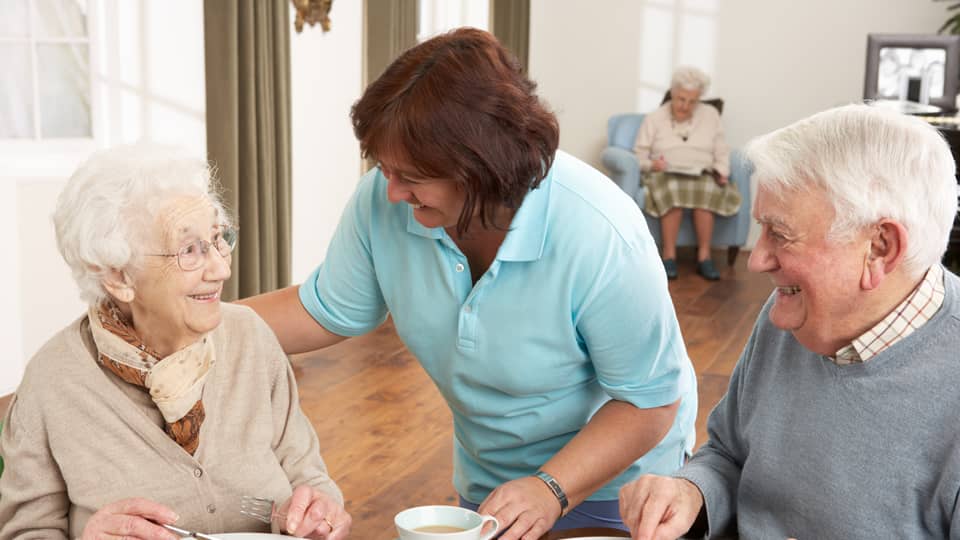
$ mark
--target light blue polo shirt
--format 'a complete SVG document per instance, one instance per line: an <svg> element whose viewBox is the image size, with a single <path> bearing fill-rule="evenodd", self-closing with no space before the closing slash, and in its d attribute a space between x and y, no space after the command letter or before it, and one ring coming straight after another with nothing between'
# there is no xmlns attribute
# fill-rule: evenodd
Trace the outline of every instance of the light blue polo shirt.
<svg viewBox="0 0 960 540"><path fill-rule="evenodd" d="M575 436L601 405L612 398L649 409L683 399L673 427L660 444L595 494L589 500L616 500L620 486L642 473L670 474L680 466L685 451L692 451L697 404L695 375L685 350L657 250L638 207L605 176L566 153L558 152L548 177L525 198L492 265L474 286L467 259L442 228L426 228L417 222L409 205L388 202L385 177L375 168L364 177L344 213L324 262L298 290L305 309L329 331L345 336L361 335L376 328L391 313L399 336L424 367L448 403L454 418L454 486L465 499L479 504L499 484L532 473Z"/></svg>

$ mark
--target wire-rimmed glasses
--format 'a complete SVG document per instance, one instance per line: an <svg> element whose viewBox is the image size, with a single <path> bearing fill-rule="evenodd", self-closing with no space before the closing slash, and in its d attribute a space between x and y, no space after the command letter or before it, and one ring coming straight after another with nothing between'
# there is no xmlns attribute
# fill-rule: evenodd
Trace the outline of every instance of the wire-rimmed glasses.
<svg viewBox="0 0 960 540"><path fill-rule="evenodd" d="M211 247L215 247L218 253L224 258L230 255L236 246L238 235L238 228L226 226L221 228L211 241L199 239L181 248L177 253L169 254L144 254L148 256L169 257L176 257L180 269L184 271L195 271L204 265L206 258Z"/></svg>

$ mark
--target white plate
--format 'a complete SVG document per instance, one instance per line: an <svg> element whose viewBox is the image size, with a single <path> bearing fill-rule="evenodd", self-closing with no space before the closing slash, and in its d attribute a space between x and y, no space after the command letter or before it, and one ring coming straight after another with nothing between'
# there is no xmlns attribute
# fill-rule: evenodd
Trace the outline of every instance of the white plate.
<svg viewBox="0 0 960 540"><path fill-rule="evenodd" d="M228 540L270 540L289 539L298 540L294 537L283 535L264 533L222 533L220 534L216 534L210 535L219 539Z"/></svg>
<svg viewBox="0 0 960 540"><path fill-rule="evenodd" d="M591 537L573 537L566 540L625 540L625 537L608 537L604 536L604 537L593 536ZM397 537L393 540L399 540Z"/></svg>
<svg viewBox="0 0 960 540"><path fill-rule="evenodd" d="M624 537L574 537L567 540L624 540Z"/></svg>

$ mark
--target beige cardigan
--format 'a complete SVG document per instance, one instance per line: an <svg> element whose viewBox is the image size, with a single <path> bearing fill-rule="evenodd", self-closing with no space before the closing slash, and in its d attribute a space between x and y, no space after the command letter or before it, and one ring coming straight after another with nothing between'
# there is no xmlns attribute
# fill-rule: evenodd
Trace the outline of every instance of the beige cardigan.
<svg viewBox="0 0 960 540"><path fill-rule="evenodd" d="M238 513L239 497L245 494L272 498L279 502L289 497L293 486L308 484L328 493L342 503L342 494L328 475L313 427L301 410L293 372L272 331L247 307L223 304L223 323L212 333L217 359L202 393L206 416L195 456L191 456L163 432L163 418L144 390L124 382L98 365L86 315L53 337L31 360L5 418L0 447L6 466L0 481L0 540L34 538L79 538L89 517L105 504L136 495L165 504L180 515L180 527L207 532L268 531L270 527Z"/></svg>
<svg viewBox="0 0 960 540"><path fill-rule="evenodd" d="M669 164L715 170L724 176L729 176L729 148L725 141L719 112L712 105L700 103L696 106L690 120L688 135L686 140L674 132L669 101L645 116L637 135L634 148L641 170L647 172L651 170L653 160L663 156Z"/></svg>

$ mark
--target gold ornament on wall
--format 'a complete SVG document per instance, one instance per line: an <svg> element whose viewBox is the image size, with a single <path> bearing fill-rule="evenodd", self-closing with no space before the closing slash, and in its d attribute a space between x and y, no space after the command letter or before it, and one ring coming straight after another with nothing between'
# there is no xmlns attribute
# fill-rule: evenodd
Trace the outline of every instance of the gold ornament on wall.
<svg viewBox="0 0 960 540"><path fill-rule="evenodd" d="M332 7L333 0L291 0L296 11L296 18L294 24L297 33L301 32L305 22L312 26L319 22L324 33L330 30L330 22L329 13Z"/></svg>

